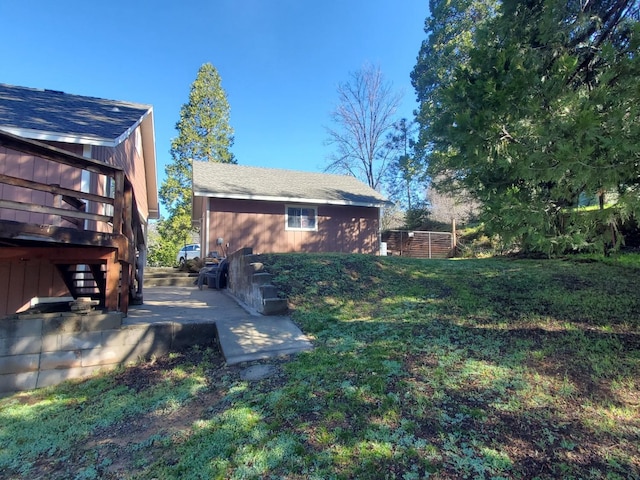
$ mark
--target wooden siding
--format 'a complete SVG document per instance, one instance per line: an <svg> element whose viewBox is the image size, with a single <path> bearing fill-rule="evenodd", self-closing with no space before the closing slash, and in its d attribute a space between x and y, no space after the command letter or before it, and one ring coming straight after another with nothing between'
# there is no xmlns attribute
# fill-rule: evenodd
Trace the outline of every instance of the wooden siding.
<svg viewBox="0 0 640 480"><path fill-rule="evenodd" d="M221 250L216 244L216 238L223 238L223 244L229 244L228 253L250 246L255 253L296 252L336 252L377 254L379 249L378 231L379 219L378 208L343 206L317 205L318 219L318 231L298 231L285 229L285 208L292 203L221 199L209 199L209 245L202 249L207 252Z"/></svg>
<svg viewBox="0 0 640 480"><path fill-rule="evenodd" d="M115 148L111 147L96 146L92 147L92 158L109 164L123 168L133 187L139 212L147 220L149 216L149 212L145 166L142 149L138 150L136 147L136 138L142 134L139 126L131 135ZM102 183L104 186L104 181L102 178Z"/></svg>
<svg viewBox="0 0 640 480"><path fill-rule="evenodd" d="M0 147L0 174L8 175L26 180L32 180L51 185L58 185L64 188L79 189L81 184L81 170L70 166L61 164L44 159L14 151L4 147ZM27 204L54 206L54 197L43 192L30 190L20 187L0 184L0 199L16 201ZM8 220L33 224L54 224L53 216L40 213L32 213L7 209L0 209L0 220ZM53 146L64 149L77 154L78 146L55 143L50 142ZM71 225L66 222L62 222L63 225ZM79 146L80 153L83 147Z"/></svg>
<svg viewBox="0 0 640 480"><path fill-rule="evenodd" d="M70 296L69 292L55 265L48 261L28 258L20 259L4 260L0 258L0 316L10 313L23 311L30 307L30 300L34 297L53 297Z"/></svg>

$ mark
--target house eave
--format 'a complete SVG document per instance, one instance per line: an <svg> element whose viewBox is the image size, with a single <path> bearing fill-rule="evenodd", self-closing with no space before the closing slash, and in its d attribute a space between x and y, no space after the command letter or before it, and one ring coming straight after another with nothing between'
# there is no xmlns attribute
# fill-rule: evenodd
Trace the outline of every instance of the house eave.
<svg viewBox="0 0 640 480"><path fill-rule="evenodd" d="M194 197L200 197L224 199L243 200L247 200L294 203L325 205L353 206L362 207L381 208L387 204L384 201L376 202L362 202L345 200L329 199L305 198L282 196L252 195L254 194L238 194L218 193L194 191Z"/></svg>
<svg viewBox="0 0 640 480"><path fill-rule="evenodd" d="M0 127L5 132L28 139L40 141L50 141L75 144L82 144L98 146L115 147L119 143L117 139L108 139L95 136L71 134L38 130L10 127Z"/></svg>
<svg viewBox="0 0 640 480"><path fill-rule="evenodd" d="M155 131L153 113L152 107L151 107L139 121L143 142L143 153L145 165L145 179L147 187L147 198L149 218L154 219L159 219L159 206L157 176L157 167L155 141Z"/></svg>

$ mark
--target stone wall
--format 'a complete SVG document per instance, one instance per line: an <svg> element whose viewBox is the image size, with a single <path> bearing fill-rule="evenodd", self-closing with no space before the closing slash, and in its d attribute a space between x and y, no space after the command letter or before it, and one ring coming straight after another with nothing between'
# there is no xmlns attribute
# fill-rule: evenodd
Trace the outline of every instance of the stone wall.
<svg viewBox="0 0 640 480"><path fill-rule="evenodd" d="M217 337L215 324L181 324L172 322L129 325L122 325L122 312L91 312L83 314L66 312L43 314L23 314L0 319L0 393L5 393L54 385L68 379L86 377L101 369L110 369L122 364L165 354L207 341L214 342Z"/></svg>

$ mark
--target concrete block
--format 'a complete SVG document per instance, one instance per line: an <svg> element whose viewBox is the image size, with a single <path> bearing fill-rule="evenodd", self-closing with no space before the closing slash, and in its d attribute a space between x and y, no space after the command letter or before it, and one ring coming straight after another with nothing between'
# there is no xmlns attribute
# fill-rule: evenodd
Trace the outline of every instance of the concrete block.
<svg viewBox="0 0 640 480"><path fill-rule="evenodd" d="M123 316L121 312L111 312L109 313L100 313L85 315L82 316L81 321L82 323L81 330L86 332L89 331L100 331L118 329L122 324L122 318Z"/></svg>
<svg viewBox="0 0 640 480"><path fill-rule="evenodd" d="M72 316L59 316L52 318L43 320L42 329L42 335L47 335L80 332L81 330L81 319L79 315L74 315Z"/></svg>
<svg viewBox="0 0 640 480"><path fill-rule="evenodd" d="M275 286L268 284L264 285L261 285L259 288L262 298L278 298L278 290Z"/></svg>
<svg viewBox="0 0 640 480"><path fill-rule="evenodd" d="M278 315L286 313L288 309L288 304L286 299L274 298L267 298L263 300L262 314L267 315Z"/></svg>
<svg viewBox="0 0 640 480"><path fill-rule="evenodd" d="M272 274L266 273L256 273L252 275L252 283L254 284L261 285L270 284L272 279Z"/></svg>
<svg viewBox="0 0 640 480"><path fill-rule="evenodd" d="M171 351L170 338L160 338L155 341L142 343L134 346L125 360L125 362L136 362L142 358L147 359L153 356L159 357L167 355Z"/></svg>
<svg viewBox="0 0 640 480"><path fill-rule="evenodd" d="M25 319L21 317L15 317L11 318L0 319L0 339L5 338L11 338L35 336L40 336L42 333L42 318L38 317L34 318Z"/></svg>
<svg viewBox="0 0 640 480"><path fill-rule="evenodd" d="M140 324L124 325L121 329L102 332L103 336L103 345L113 346L122 345L134 345L140 343L146 343L155 341L157 337L165 337L170 339L172 336L173 328L171 322L161 322L163 323L145 324Z"/></svg>
<svg viewBox="0 0 640 480"><path fill-rule="evenodd" d="M35 388L40 388L59 384L66 380L84 378L94 375L100 370L95 367L73 367L75 368L64 369L48 370L40 371Z"/></svg>
<svg viewBox="0 0 640 480"><path fill-rule="evenodd" d="M102 332L80 332L73 334L66 334L48 335L42 337L42 352L57 351L62 351L88 349L99 347L103 344Z"/></svg>
<svg viewBox="0 0 640 480"><path fill-rule="evenodd" d="M42 348L42 337L38 335L39 336L33 336L14 338L0 338L0 356L39 353Z"/></svg>
<svg viewBox="0 0 640 480"><path fill-rule="evenodd" d="M19 373L0 375L0 393L6 393L26 390L30 390L36 388L38 377L38 372Z"/></svg>
<svg viewBox="0 0 640 480"><path fill-rule="evenodd" d="M13 355L0 357L0 375L37 371L39 367L39 354L27 354L25 355Z"/></svg>
<svg viewBox="0 0 640 480"><path fill-rule="evenodd" d="M194 345L208 345L214 343L216 340L216 331L215 322L209 323L185 324L174 324L174 334L172 339L171 348L173 350L182 350L190 347Z"/></svg>
<svg viewBox="0 0 640 480"><path fill-rule="evenodd" d="M18 314L18 318L22 320L29 320L38 319L49 320L61 316L61 313L55 312L51 313L28 313L30 314L24 313Z"/></svg>
<svg viewBox="0 0 640 480"><path fill-rule="evenodd" d="M120 364L126 361L129 357L134 347L132 346L113 346L111 347L104 347L88 350L83 350L81 363L83 367L93 367L117 364Z"/></svg>
<svg viewBox="0 0 640 480"><path fill-rule="evenodd" d="M46 352L41 354L40 359L40 370L65 369L83 366L82 365L81 350L74 350L72 351Z"/></svg>
<svg viewBox="0 0 640 480"><path fill-rule="evenodd" d="M152 335L150 331L150 325L144 324L138 324L134 325L126 326L121 329L107 330L101 332L102 336L102 345L112 347L129 345L133 345Z"/></svg>

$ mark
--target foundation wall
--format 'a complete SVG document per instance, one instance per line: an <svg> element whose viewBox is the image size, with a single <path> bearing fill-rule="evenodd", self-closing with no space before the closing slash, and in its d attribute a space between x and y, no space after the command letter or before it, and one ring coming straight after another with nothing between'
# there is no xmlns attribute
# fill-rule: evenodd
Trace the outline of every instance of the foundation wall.
<svg viewBox="0 0 640 480"><path fill-rule="evenodd" d="M65 312L52 314L22 314L0 320L0 394L55 385L69 379L86 377L101 369L112 369L119 365L164 355L172 351L180 351L193 345L215 343L217 336L215 324L181 324L173 322L129 325L122 325L123 314L119 312L94 312L83 314Z"/></svg>

